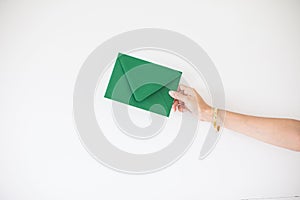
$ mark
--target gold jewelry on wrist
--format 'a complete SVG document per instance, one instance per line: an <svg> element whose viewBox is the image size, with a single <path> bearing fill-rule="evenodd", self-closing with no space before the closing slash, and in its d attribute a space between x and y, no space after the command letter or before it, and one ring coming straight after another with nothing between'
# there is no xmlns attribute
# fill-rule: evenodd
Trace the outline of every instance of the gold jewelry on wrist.
<svg viewBox="0 0 300 200"><path fill-rule="evenodd" d="M219 108L214 108L213 113L213 125L216 131L218 132L220 130L220 126L218 125L217 124L218 109Z"/></svg>

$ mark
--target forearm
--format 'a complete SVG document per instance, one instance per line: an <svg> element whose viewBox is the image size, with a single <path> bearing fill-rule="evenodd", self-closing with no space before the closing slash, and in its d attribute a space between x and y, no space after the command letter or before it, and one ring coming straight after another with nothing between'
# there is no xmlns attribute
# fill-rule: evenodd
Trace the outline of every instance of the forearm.
<svg viewBox="0 0 300 200"><path fill-rule="evenodd" d="M291 150L300 151L300 121L289 119L270 118L258 117L240 114L228 111L220 110L216 113L216 109L212 109L203 99L197 92L195 89L182 85L180 85L178 91L169 91L169 95L175 99L173 106L175 112L177 107L180 112L188 110L189 111L197 116L199 120L204 121L211 122L215 119L224 119L224 127L246 135L271 144L289 149ZM213 122L214 126L218 125ZM214 127L218 130L218 126Z"/></svg>
<svg viewBox="0 0 300 200"><path fill-rule="evenodd" d="M285 148L296 151L300 151L300 121L289 119L268 118L245 115L227 111L224 120L224 127L231 130L235 131L268 143Z"/></svg>

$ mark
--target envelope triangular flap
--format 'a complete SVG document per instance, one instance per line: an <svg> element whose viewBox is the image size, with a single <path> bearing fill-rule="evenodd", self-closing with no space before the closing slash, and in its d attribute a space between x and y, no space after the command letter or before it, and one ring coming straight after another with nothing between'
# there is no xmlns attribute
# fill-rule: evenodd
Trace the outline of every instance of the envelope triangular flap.
<svg viewBox="0 0 300 200"><path fill-rule="evenodd" d="M142 101L151 95L159 90L163 87L167 87L167 85L176 79L181 76L181 72L176 70L172 69L153 63L140 59L134 57L119 53L117 61L118 60L123 70L128 82L134 97L138 101Z"/></svg>

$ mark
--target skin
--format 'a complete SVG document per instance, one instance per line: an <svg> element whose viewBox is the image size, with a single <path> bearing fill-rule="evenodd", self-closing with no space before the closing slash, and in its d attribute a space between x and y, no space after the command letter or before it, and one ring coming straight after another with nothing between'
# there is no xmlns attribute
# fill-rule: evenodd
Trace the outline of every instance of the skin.
<svg viewBox="0 0 300 200"><path fill-rule="evenodd" d="M219 110L217 115L225 114L224 123L224 127L231 130L241 133L267 143L288 149L300 152L300 121L298 120L281 118L271 118L259 117L241 114L228 111L224 110ZM198 93L196 90L188 86L180 85L178 91L169 91L170 96L174 98L173 107L174 111L185 112L187 111L190 112L201 121L210 122L210 124L213 120L213 111L212 107L208 105Z"/></svg>

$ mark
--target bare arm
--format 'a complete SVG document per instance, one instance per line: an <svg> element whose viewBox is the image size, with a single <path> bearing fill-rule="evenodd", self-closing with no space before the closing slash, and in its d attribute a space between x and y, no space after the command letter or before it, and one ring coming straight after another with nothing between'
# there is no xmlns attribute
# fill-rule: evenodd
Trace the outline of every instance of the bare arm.
<svg viewBox="0 0 300 200"><path fill-rule="evenodd" d="M291 119L269 118L259 117L241 114L228 111L219 111L224 113L226 113L224 120L224 127L231 130L238 132L262 141L271 144L292 150L300 152L300 121ZM213 117L213 113L212 109L202 98L194 89L186 86L180 85L178 92L173 91L169 93L175 100L173 106L174 111L179 110L180 112L189 111L195 115L199 120L204 121L211 122Z"/></svg>
<svg viewBox="0 0 300 200"><path fill-rule="evenodd" d="M285 148L296 151L300 151L300 121L290 119L270 118L258 117L240 114L226 111L226 116L224 120L224 126L227 128L235 131L249 136L262 141L268 143Z"/></svg>

